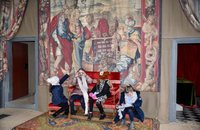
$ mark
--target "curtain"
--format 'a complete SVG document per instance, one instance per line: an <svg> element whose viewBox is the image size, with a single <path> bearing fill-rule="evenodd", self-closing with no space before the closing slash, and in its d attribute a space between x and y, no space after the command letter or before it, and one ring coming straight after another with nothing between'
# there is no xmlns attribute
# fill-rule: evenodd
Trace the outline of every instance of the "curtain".
<svg viewBox="0 0 200 130"><path fill-rule="evenodd" d="M200 7L200 2L197 0L196 1L190 0L179 0L180 3L183 10L183 11L190 22L197 31L200 31L200 17L199 19L200 15L199 17Z"/></svg>
<svg viewBox="0 0 200 130"><path fill-rule="evenodd" d="M6 42L14 37L16 33L17 33L22 21L25 11L28 0L4 0L0 1L0 80L2 80L4 76L4 74L8 71L7 58L7 51Z"/></svg>
<svg viewBox="0 0 200 130"><path fill-rule="evenodd" d="M190 44L184 45L186 44L180 44L182 45L178 45L178 61L177 72L177 76L179 79L183 79L192 81L194 83L196 90L196 95L199 96L200 96L200 79L199 81L200 73L200 68L199 70L200 63L200 59L199 55L200 45L196 44Z"/></svg>

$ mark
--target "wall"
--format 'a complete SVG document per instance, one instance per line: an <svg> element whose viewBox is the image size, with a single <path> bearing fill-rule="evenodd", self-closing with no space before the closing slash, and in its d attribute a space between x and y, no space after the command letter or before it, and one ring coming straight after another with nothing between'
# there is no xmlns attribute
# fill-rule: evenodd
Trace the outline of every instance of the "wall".
<svg viewBox="0 0 200 130"><path fill-rule="evenodd" d="M37 14L37 1L33 0L29 0L28 3L21 26L20 25L19 31L16 35L15 38L11 39L12 42L12 40L16 41L20 41L26 42L26 41L30 41L32 42L27 42L28 46L29 52L29 74L29 94L34 94L32 93L37 92L35 89L35 84L37 81L36 77L37 71L33 71L38 69L35 69L36 63L38 63L36 59L34 62L33 58L37 57L38 50L36 49L35 49L38 45L37 46L34 42L37 38L38 31L37 26L38 21ZM9 73L8 73L4 79L3 84L3 91L4 91L3 95L5 99L2 100L4 101L3 105L4 105L6 104L4 103L9 101L8 97L8 90L10 89L11 81ZM8 47L8 51L10 51L12 50L11 43L10 43ZM11 56L9 55L8 57L10 58ZM36 101L36 105L37 107L37 103ZM37 98L36 96L35 98Z"/></svg>
<svg viewBox="0 0 200 130"><path fill-rule="evenodd" d="M0 109L3 105L3 88L2 81L0 81Z"/></svg>
<svg viewBox="0 0 200 130"><path fill-rule="evenodd" d="M21 36L25 37L24 36L28 37L33 36L37 36L38 31L37 26L37 19L38 21L37 15L38 17L37 11L38 13L37 8L37 1L33 0L28 0L28 4L26 10L22 23L17 34L16 33L16 37L23 37Z"/></svg>
<svg viewBox="0 0 200 130"><path fill-rule="evenodd" d="M36 43L32 42L28 42L27 45L28 43L28 68L29 80L28 84L29 82L29 90L28 88L29 92L29 95L34 95L35 91L35 81L34 76L35 78L35 73L33 68L35 67L35 51L34 44Z"/></svg>
<svg viewBox="0 0 200 130"><path fill-rule="evenodd" d="M37 19L38 21L37 14L37 1L33 0L29 0L28 3L24 17L21 25L18 32L17 31L16 37L37 37L37 31L38 33L37 24ZM29 64L29 93L30 95L34 94L35 90L35 79L32 77L35 77L35 72L32 71L35 69L31 69L36 65L34 65L35 61L34 60L35 53L34 44L36 43L32 42L27 42L28 46Z"/></svg>
<svg viewBox="0 0 200 130"><path fill-rule="evenodd" d="M161 45L162 43L161 56L161 82L160 101L160 106L158 118L161 122L161 123L165 123L168 122L169 104L169 97L170 95L169 90L171 86L170 87L171 80L170 82L171 73L173 72L170 72L171 68L172 58L172 40L176 38L196 38L200 36L200 32L195 31L187 19L182 11L181 7L178 0L163 0L162 3L162 32L161 36L162 38Z"/></svg>

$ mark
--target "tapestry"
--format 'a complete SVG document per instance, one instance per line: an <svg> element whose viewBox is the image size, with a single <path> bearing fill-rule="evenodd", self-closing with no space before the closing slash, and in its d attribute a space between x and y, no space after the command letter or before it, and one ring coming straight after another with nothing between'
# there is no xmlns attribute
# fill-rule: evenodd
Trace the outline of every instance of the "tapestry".
<svg viewBox="0 0 200 130"><path fill-rule="evenodd" d="M0 0L0 81L4 79L5 75L8 71L9 67L8 69L8 54L7 41L11 39L15 36L19 29L23 19L28 1L26 0Z"/></svg>
<svg viewBox="0 0 200 130"><path fill-rule="evenodd" d="M52 120L51 118L50 120L48 113L45 113L41 115L23 123L13 128L13 130L37 130L95 130L93 129L98 130L128 130L130 122L129 124L128 119L126 123L126 124L122 126L123 125L118 124L116 125L112 124L112 119L108 119L100 121L98 120L100 119L94 119L91 121L87 121L86 117L82 116L75 116L71 118L66 118L60 117ZM150 118L146 118L144 121L145 122L134 122L134 125L137 130L148 130L159 129L159 123Z"/></svg>
<svg viewBox="0 0 200 130"><path fill-rule="evenodd" d="M103 71L107 70L111 72L121 72L121 85L126 84L130 84L136 87L137 90L142 91L159 91L159 87L160 40L160 0L39 0L39 34L40 56L40 84L45 83L44 78L55 74L60 77L65 73L75 73L80 67L88 71Z"/></svg>

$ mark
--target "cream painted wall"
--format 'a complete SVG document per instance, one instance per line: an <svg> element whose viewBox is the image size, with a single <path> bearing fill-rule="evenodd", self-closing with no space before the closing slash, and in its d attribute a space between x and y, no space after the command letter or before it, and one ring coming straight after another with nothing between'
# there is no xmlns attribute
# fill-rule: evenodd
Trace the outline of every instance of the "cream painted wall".
<svg viewBox="0 0 200 130"><path fill-rule="evenodd" d="M29 85L29 95L34 95L35 93L35 80L34 76L35 78L35 73L34 69L35 65L34 62L35 64L35 50L34 46L35 48L34 44L36 43L32 42L28 42L27 45L28 43L28 69L29 73L28 71L29 77L29 83L28 81Z"/></svg>
<svg viewBox="0 0 200 130"><path fill-rule="evenodd" d="M200 33L193 29L192 25L189 22L185 16L183 12L179 3L179 0L162 0L162 35L162 39L166 39L168 38L170 39L184 37L200 37ZM163 42L162 44L164 44Z"/></svg>
<svg viewBox="0 0 200 130"><path fill-rule="evenodd" d="M22 20L22 25L20 27L19 31L16 35L16 37L23 37L21 36L25 37L24 36L28 37L33 36L37 36L38 29L37 28L37 19L38 21L37 15L38 17L37 12L38 12L37 9L37 0L28 0L28 3L25 14L24 15L23 22Z"/></svg>

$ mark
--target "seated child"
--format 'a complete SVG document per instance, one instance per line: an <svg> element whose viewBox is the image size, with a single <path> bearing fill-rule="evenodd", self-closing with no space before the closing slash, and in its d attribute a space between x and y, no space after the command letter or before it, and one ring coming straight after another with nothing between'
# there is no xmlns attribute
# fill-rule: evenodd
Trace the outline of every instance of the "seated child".
<svg viewBox="0 0 200 130"><path fill-rule="evenodd" d="M70 75L66 74L59 80L60 79L56 76L54 76L52 77L47 79L47 82L50 83L50 89L49 89L52 95L52 101L53 105L55 105L61 107L60 109L53 114L52 115L53 119L54 118L58 117L59 114L63 112L64 112L64 116L68 116L69 110L68 100L63 93L63 89L62 85L64 82L69 76Z"/></svg>
<svg viewBox="0 0 200 130"><path fill-rule="evenodd" d="M128 114L130 119L130 125L129 129L132 130L134 130L134 122L133 124L134 118L138 118L139 120L143 122L144 120L144 114L141 108L140 108L142 104L142 100L140 96L140 92L135 90L131 85L129 85L125 87L125 91L121 93L120 99L120 103L118 107L117 108L117 114L115 118L114 117L114 122L115 124L119 121L121 120L121 125L125 125L125 118L126 114Z"/></svg>
<svg viewBox="0 0 200 130"><path fill-rule="evenodd" d="M76 114L76 111L74 109L74 100L80 100L81 105L82 107L85 111L84 115L88 115L88 103L89 99L88 94L88 83L91 83L92 81L92 79L85 73L84 69L80 68L75 75L75 76L72 82L72 85L76 85L75 88L72 93L70 99L70 104L71 114L74 115Z"/></svg>
<svg viewBox="0 0 200 130"><path fill-rule="evenodd" d="M88 120L92 120L91 119L93 115L92 112L93 114L93 104L96 100L96 105L98 108L100 112L100 115L99 120L105 119L106 115L102 106L102 105L111 94L110 91L110 87L111 89L112 85L108 79L109 73L110 72L100 72L99 79L99 80L95 85L89 94L89 109Z"/></svg>

